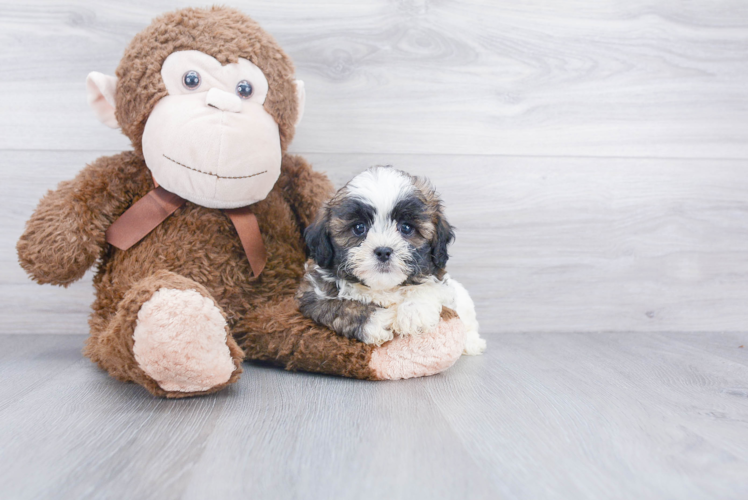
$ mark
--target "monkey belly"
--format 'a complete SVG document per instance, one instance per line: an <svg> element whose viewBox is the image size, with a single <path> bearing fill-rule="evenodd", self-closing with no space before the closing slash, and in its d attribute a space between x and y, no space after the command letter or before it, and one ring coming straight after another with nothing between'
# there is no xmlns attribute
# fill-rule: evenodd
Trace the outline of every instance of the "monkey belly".
<svg viewBox="0 0 748 500"><path fill-rule="evenodd" d="M94 312L90 321L93 334L108 321L127 291L136 283L160 270L167 270L191 279L206 287L228 316L229 327L255 307L294 293L303 274L303 264L306 258L301 233L290 206L281 196L278 188L274 188L265 200L252 206L260 227L268 254L266 269L259 278L254 277L239 237L228 217L219 210L205 208L189 203L172 215L136 245L125 251L110 248L100 263L94 282L97 297L93 306ZM265 221L273 221L269 226Z"/></svg>

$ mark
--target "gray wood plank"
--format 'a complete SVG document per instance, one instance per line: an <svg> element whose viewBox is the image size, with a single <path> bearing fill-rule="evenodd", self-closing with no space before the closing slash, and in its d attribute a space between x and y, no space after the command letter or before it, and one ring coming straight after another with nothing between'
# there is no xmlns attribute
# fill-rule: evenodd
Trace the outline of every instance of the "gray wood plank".
<svg viewBox="0 0 748 500"><path fill-rule="evenodd" d="M390 163L414 173L430 176L445 199L448 218L458 229L449 267L453 276L466 284L477 304L479 318L486 332L541 331L744 331L748 322L748 248L748 178L745 161L548 158L441 155L339 155L311 154L306 157L339 185L371 164ZM87 331L86 318L92 298L90 276L66 289L39 286L29 281L16 262L15 243L39 197L60 180L72 177L84 164L102 154L95 152L0 152L0 165L8 182L0 185L0 210L7 215L0 222L0 332L65 333Z"/></svg>
<svg viewBox="0 0 748 500"><path fill-rule="evenodd" d="M530 155L748 158L748 86L748 7L744 2L729 0L684 3L673 0L643 0L601 3L593 0L509 2L457 1L448 2L367 0L363 2L249 0L232 2L262 23L295 59L298 76L307 82L307 110L293 147L295 151L326 153L417 153ZM113 72L128 41L158 13L195 2L164 0L125 3L114 0L17 1L0 1L0 115L0 149L122 149L128 143L121 135L98 124L85 104L84 79L89 71Z"/></svg>
<svg viewBox="0 0 748 500"><path fill-rule="evenodd" d="M0 410L16 402L38 387L52 380L62 372L81 362L82 337L76 337L80 343L72 342L69 335L48 336L44 335L3 335L0 353L0 378L3 382L0 386Z"/></svg>
<svg viewBox="0 0 748 500"><path fill-rule="evenodd" d="M240 383L219 394L176 402L154 398L138 387L116 382L82 357L66 369L45 368L37 359L66 363L85 337L77 335L0 336L3 363L13 362L18 379L45 371L52 376L0 408L0 493L5 498L226 498L232 496L259 498L338 498L677 499L743 499L748 493L748 351L737 346L748 343L746 333L657 334L647 333L584 334L520 333L489 336L489 349L482 357L464 358L442 375L409 381L376 383L282 371L248 364Z"/></svg>
<svg viewBox="0 0 748 500"><path fill-rule="evenodd" d="M496 336L493 343L499 353L477 359L428 386L431 395L487 475L503 486L502 492L509 498L744 498L748 493L745 468L748 457L748 399L744 396L748 377L748 352L739 348L748 338L745 334L705 334L682 337L677 334L630 334L525 334ZM721 344L741 358L740 364L704 352L703 344Z"/></svg>
<svg viewBox="0 0 748 500"><path fill-rule="evenodd" d="M230 400L224 417L208 439L205 450L187 487L185 498L196 499L211 497L215 482L226 484L226 495L253 498L269 498L283 484L292 485L294 493L278 491L278 497L321 498L454 498L455 492L466 498L497 498L497 492L483 474L433 403L417 384L380 384L327 377L280 373L272 369L253 369L243 392L250 398ZM214 460L225 453L237 458L227 463ZM233 419L233 414L241 414L245 418Z"/></svg>

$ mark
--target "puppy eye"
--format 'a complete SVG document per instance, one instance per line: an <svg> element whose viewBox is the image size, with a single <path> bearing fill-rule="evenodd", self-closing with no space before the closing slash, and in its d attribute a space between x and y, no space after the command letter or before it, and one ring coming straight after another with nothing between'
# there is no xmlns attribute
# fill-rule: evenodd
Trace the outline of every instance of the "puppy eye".
<svg viewBox="0 0 748 500"><path fill-rule="evenodd" d="M353 226L352 231L354 235L358 236L362 236L366 232L367 228L366 224L362 223L357 223L357 224Z"/></svg>
<svg viewBox="0 0 748 500"><path fill-rule="evenodd" d="M200 75L197 71L191 70L183 74L182 82L185 88L189 90L194 90L198 88L201 83L201 79Z"/></svg>
<svg viewBox="0 0 748 500"><path fill-rule="evenodd" d="M413 226L407 223L401 223L399 227L399 231L405 236L409 236L413 234L414 230Z"/></svg>
<svg viewBox="0 0 748 500"><path fill-rule="evenodd" d="M243 99L248 99L252 95L253 89L251 84L246 80L241 80L237 85L236 89L236 93Z"/></svg>

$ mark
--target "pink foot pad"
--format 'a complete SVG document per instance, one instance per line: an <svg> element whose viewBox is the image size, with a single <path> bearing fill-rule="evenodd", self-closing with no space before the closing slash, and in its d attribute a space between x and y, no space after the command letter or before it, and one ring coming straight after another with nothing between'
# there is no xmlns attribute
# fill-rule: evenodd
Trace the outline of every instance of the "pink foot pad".
<svg viewBox="0 0 748 500"><path fill-rule="evenodd" d="M431 375L444 371L453 365L461 355L465 347L466 339L466 333L463 323L457 318L439 322L438 326L434 331L415 336L409 336L405 337L397 336L391 341L372 351L370 366L381 380L390 380L405 379Z"/></svg>
<svg viewBox="0 0 748 500"><path fill-rule="evenodd" d="M220 310L213 301L193 290L181 290L161 288L141 307L133 336L134 342L133 351L135 359L143 371L157 382L161 388L167 391L192 392L205 391L228 381L235 368L226 340L226 322Z"/></svg>

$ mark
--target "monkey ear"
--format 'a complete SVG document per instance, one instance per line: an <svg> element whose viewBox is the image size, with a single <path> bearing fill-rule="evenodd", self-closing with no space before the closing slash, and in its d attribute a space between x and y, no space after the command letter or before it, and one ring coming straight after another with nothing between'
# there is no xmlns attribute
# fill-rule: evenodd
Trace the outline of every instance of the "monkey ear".
<svg viewBox="0 0 748 500"><path fill-rule="evenodd" d="M454 241L455 237L453 228L446 220L441 213L439 214L437 220L435 234L431 242L432 252L432 261L436 268L441 269L445 269L449 256L447 250L448 245Z"/></svg>
<svg viewBox="0 0 748 500"><path fill-rule="evenodd" d="M298 126L300 123L304 113L305 103L305 86L303 80L295 80L296 92L297 99L298 103L298 113L296 121L294 126Z"/></svg>
<svg viewBox="0 0 748 500"><path fill-rule="evenodd" d="M87 75L86 83L88 104L93 110L99 120L106 125L112 128L120 128L115 116L115 97L117 80L116 77L110 76L97 72L92 72Z"/></svg>
<svg viewBox="0 0 748 500"><path fill-rule="evenodd" d="M321 268L329 269L333 262L335 253L327 226L327 216L323 207L314 223L305 230L304 235L311 257Z"/></svg>

